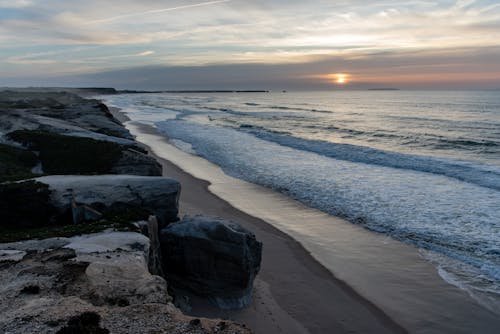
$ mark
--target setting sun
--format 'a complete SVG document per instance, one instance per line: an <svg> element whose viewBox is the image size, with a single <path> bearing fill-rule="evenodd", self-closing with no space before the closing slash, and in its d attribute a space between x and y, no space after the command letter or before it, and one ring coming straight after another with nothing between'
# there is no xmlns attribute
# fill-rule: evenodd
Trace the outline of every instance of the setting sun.
<svg viewBox="0 0 500 334"><path fill-rule="evenodd" d="M335 83L340 84L345 84L347 81L348 76L347 74L339 73L333 75L335 80Z"/></svg>

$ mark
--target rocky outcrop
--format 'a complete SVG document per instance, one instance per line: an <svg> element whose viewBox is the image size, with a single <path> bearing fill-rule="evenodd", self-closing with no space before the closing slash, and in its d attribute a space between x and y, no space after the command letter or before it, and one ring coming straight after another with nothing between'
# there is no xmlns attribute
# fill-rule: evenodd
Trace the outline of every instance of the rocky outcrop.
<svg viewBox="0 0 500 334"><path fill-rule="evenodd" d="M222 309L238 309L246 306L250 303L253 281L260 268L262 244L258 242L253 234L235 223L221 219L201 216L186 217L180 222L171 224L161 230L160 237L165 276L174 287L188 289L197 294L201 294L206 296Z"/></svg>
<svg viewBox="0 0 500 334"><path fill-rule="evenodd" d="M119 213L131 209L140 209L157 216L162 225L177 220L179 195L181 187L179 182L170 178L127 175L98 175L94 176L47 176L34 179L39 183L47 185L50 192L50 204L56 208L61 217L71 210L73 201L81 205L84 204L91 207L101 213Z"/></svg>
<svg viewBox="0 0 500 334"><path fill-rule="evenodd" d="M95 100L87 100L69 92L34 90L0 92L0 237L0 241L31 240L0 245L0 333L73 333L80 332L107 333L250 333L247 329L230 322L186 317L171 304L163 274L171 278L174 283L184 281L197 292L203 291L222 308L237 308L248 304L253 280L260 266L261 245L252 234L231 223L212 219L194 218L169 228L165 235L167 246L180 250L164 261L158 230L177 220L180 185L176 180L160 177L162 168L114 117L105 105ZM136 233L137 227L146 226L146 236ZM141 226L137 221L146 219L150 215L157 216ZM195 232L182 237L182 228ZM34 240L52 236L57 238Z"/></svg>
<svg viewBox="0 0 500 334"><path fill-rule="evenodd" d="M61 134L46 131L24 130L18 130L7 133L6 138L22 145L27 148L29 152L37 152L36 156L44 173L61 175L74 174L124 174L139 175L160 176L162 172L161 166L153 157L148 156L139 146L120 144L121 141L127 142L128 140L111 137L98 134L67 133Z"/></svg>
<svg viewBox="0 0 500 334"><path fill-rule="evenodd" d="M171 304L165 280L148 272L146 260L149 247L149 239L139 233L125 232L106 232L78 237L0 244L0 254L13 254L8 258L0 258L0 333L183 333L236 333L247 334L251 331L233 323L218 320L198 319L185 316Z"/></svg>
<svg viewBox="0 0 500 334"><path fill-rule="evenodd" d="M155 160L151 157L143 153L133 149L127 149L123 150L120 158L113 166L110 171L113 174L145 175L154 176L162 176L162 168L160 164Z"/></svg>
<svg viewBox="0 0 500 334"><path fill-rule="evenodd" d="M21 129L60 132L74 131L99 133L121 138L133 139L129 132L116 120L110 117L109 111L103 109L102 105L98 100L85 99L75 94L59 91L50 92L22 91L0 91L0 107L3 111L0 115L0 132L6 133Z"/></svg>
<svg viewBox="0 0 500 334"><path fill-rule="evenodd" d="M7 152L6 146L0 147L0 170L11 170L14 162L17 170L23 170L22 174L18 172L10 177L20 179L25 175L29 176L29 170L24 170L39 163L41 172L48 174L124 174L158 176L162 174L161 165L134 141L131 135L112 115L105 105L96 100L84 99L76 95L65 92L11 91L0 91L0 143L19 149L20 144L28 149L23 156L36 153L31 161L17 161L19 155L12 148Z"/></svg>
<svg viewBox="0 0 500 334"><path fill-rule="evenodd" d="M0 227L16 229L40 227L70 223L79 223L117 216L121 220L135 221L148 218L151 213L157 216L161 226L177 220L180 185L176 180L162 177L151 177L127 175L69 176L56 175L42 177L22 182L0 184Z"/></svg>

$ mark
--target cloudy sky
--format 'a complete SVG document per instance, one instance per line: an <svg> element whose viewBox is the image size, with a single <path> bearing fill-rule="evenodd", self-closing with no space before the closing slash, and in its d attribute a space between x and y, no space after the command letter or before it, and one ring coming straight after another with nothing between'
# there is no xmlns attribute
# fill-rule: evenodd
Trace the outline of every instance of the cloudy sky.
<svg viewBox="0 0 500 334"><path fill-rule="evenodd" d="M50 0L0 0L0 86L29 85L113 86L119 88L145 89L322 89L386 87L415 88L500 88L500 2L496 0L427 1L257 0L250 1L236 0L202 1L198 0L86 1Z"/></svg>

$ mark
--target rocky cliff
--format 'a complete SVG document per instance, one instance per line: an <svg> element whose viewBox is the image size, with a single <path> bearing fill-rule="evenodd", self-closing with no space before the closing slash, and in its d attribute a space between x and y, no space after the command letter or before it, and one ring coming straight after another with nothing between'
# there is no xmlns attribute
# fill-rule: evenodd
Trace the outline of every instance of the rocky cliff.
<svg viewBox="0 0 500 334"><path fill-rule="evenodd" d="M208 238L204 241L176 236L171 232L187 226L185 220L178 224L178 201L181 188L177 181L162 177L161 166L139 145L101 102L56 89L0 91L0 333L250 333L247 328L227 321L191 318L184 315L172 304L172 298L167 291L167 280L175 284L182 278L176 269L182 260L192 271L184 273L187 281L199 276L211 285L213 272L224 273L225 278L217 283L247 300L250 296L252 284L260 264L260 245L251 235L231 225L222 238L218 232L226 223L212 221L214 227L206 230ZM224 270L205 265L205 270L199 271L188 261L201 261L209 264L224 258L230 267ZM211 252L204 259L186 256L188 247L198 255L209 249L201 245L209 240ZM167 231L169 243L160 242L159 234L162 229ZM164 251L177 237L176 250ZM232 276L239 278L238 289L231 285ZM220 252L231 239L233 244L226 253ZM202 288L193 284L194 291ZM92 90L82 90L85 95ZM217 297L217 290L210 297Z"/></svg>

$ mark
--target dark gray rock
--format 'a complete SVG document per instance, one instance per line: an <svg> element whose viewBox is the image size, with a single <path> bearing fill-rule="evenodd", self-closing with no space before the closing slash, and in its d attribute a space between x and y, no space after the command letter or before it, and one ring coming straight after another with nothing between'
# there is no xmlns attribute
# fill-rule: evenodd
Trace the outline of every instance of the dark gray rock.
<svg viewBox="0 0 500 334"><path fill-rule="evenodd" d="M217 305L223 309L240 309L250 304L253 281L260 268L262 244L256 240L255 235L233 222L217 218L200 216L186 217L180 222L171 224L160 231L160 238L162 253L163 269L169 283L175 288L188 289L195 293L209 297Z"/></svg>
<svg viewBox="0 0 500 334"><path fill-rule="evenodd" d="M85 99L75 94L64 92L28 92L0 91L0 107L2 111L0 115L0 133L8 133L17 130L38 130L59 133L68 131L73 132L98 133L114 137L122 138L133 140L132 135L117 120L113 118L109 111L99 100Z"/></svg>
<svg viewBox="0 0 500 334"><path fill-rule="evenodd" d="M31 180L25 182L0 184L0 229L8 228L9 229L28 228L46 226L51 223L51 218L55 214L56 210L55 206L50 203L50 192L49 187L45 184Z"/></svg>
<svg viewBox="0 0 500 334"><path fill-rule="evenodd" d="M39 184L47 185L50 192L50 203L61 216L71 212L73 201L81 205L86 205L104 214L112 212L119 214L125 210L134 209L144 210L157 216L161 224L166 224L177 220L179 195L181 187L179 182L170 178L127 175L107 175L85 176L56 175L42 177L35 179Z"/></svg>
<svg viewBox="0 0 500 334"><path fill-rule="evenodd" d="M114 164L110 173L117 174L141 175L152 176L162 176L162 167L154 158L136 150L132 149L122 150L121 158Z"/></svg>

